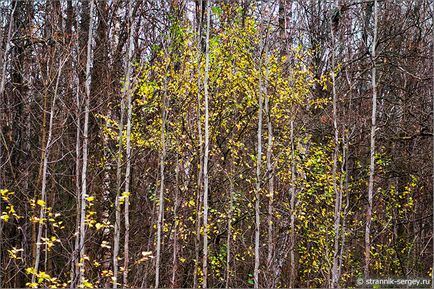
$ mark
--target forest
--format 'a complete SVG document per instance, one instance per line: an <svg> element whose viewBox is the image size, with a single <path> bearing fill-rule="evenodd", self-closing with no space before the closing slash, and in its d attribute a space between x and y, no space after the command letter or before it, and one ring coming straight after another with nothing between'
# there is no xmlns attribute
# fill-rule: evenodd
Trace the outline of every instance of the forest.
<svg viewBox="0 0 434 289"><path fill-rule="evenodd" d="M433 155L434 57L434 0L9 0L0 0L0 288L327 288L358 287L357 278L433 278Z"/></svg>

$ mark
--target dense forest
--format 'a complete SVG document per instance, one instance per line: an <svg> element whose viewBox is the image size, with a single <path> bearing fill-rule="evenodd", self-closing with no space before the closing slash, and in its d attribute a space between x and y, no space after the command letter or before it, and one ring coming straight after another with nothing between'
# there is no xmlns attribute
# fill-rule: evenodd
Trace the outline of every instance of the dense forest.
<svg viewBox="0 0 434 289"><path fill-rule="evenodd" d="M187 288L228 287L355 287L357 278L375 276L431 278L433 267L433 26L434 0L268 0L0 0L0 287L182 287Z"/></svg>

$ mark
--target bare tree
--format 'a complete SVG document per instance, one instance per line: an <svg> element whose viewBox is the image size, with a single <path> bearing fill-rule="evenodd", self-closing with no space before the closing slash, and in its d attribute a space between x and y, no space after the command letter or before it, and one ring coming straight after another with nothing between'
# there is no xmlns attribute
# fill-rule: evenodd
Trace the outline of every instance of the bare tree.
<svg viewBox="0 0 434 289"><path fill-rule="evenodd" d="M209 156L209 93L208 89L209 67L210 57L209 53L210 46L209 41L210 37L211 13L211 5L210 0L206 0L207 10L206 40L205 61L204 84L205 112L204 146L203 179L204 177L203 206L203 226L204 230L203 241L203 282L202 287L207 289L208 285L208 225L208 211L209 209L208 204L209 182L208 168Z"/></svg>
<svg viewBox="0 0 434 289"><path fill-rule="evenodd" d="M131 74L132 74L131 69L133 52L134 38L133 34L135 30L135 22L133 18L133 11L132 0L128 1L129 21L129 35L128 50L126 62L127 64L126 73L125 92L127 96L127 115L126 148L126 161L125 184L125 190L124 190L127 195L125 202L124 214L125 222L124 251L124 261L123 284L125 288L128 284L128 274L129 252L129 232L130 228L129 213L129 198L130 190L131 168L131 133L132 111L132 99Z"/></svg>
<svg viewBox="0 0 434 289"><path fill-rule="evenodd" d="M340 272L339 267L338 259L339 249L341 214L341 195L342 193L340 189L338 189L337 182L337 172L339 148L339 140L338 119L337 108L338 98L336 90L335 59L335 26L330 18L331 43L332 55L331 54L332 62L331 67L332 71L331 75L332 81L332 92L333 96L332 100L333 110L333 119L334 141L333 164L332 170L333 184L333 188L335 195L334 222L334 247L332 263L332 275L330 287L334 288L338 287L340 278L339 273ZM334 5L337 5L336 1Z"/></svg>
<svg viewBox="0 0 434 289"><path fill-rule="evenodd" d="M160 278L161 249L162 239L162 231L164 223L164 203L165 181L165 163L167 151L166 142L167 111L168 93L168 77L166 73L165 79L163 96L162 97L161 113L162 115L161 133L160 140L161 144L160 159L160 184L159 199L158 203L159 207L158 211L157 230L156 258L155 267L155 288L159 288ZM170 63L168 63L165 68L168 72ZM166 47L166 53L168 53L168 49Z"/></svg>
<svg viewBox="0 0 434 289"><path fill-rule="evenodd" d="M371 76L372 94L372 111L371 124L370 147L370 163L369 172L368 195L368 204L366 214L365 239L365 257L364 272L365 278L369 278L369 271L371 252L371 237L370 239L371 231L372 214L373 200L374 186L375 164L375 144L377 125L376 126L377 108L377 94L376 71L376 50L377 40L378 18L378 5L377 0L374 0L374 19L373 38L371 50L372 64Z"/></svg>
<svg viewBox="0 0 434 289"><path fill-rule="evenodd" d="M81 188L80 220L80 229L79 236L80 234L79 247L79 261L82 265L80 269L79 278L79 285L81 285L83 281L85 269L85 245L86 223L86 204L88 196L87 189L87 175L88 163L89 125L90 103L91 74L92 52L93 30L93 19L94 1L92 0L90 2L89 18L90 17L87 45L86 75L85 86L86 97L85 98L84 113L83 136L83 142L82 155L83 159L82 163Z"/></svg>
<svg viewBox="0 0 434 289"><path fill-rule="evenodd" d="M263 63L262 50L261 48L261 52L259 64L259 86L258 101L259 105L258 116L257 141L256 173L255 198L255 252L254 275L254 287L259 289L259 277L260 255L260 202L261 180L261 174L262 152L262 138L263 104L263 100L264 86L262 78L262 69Z"/></svg>
<svg viewBox="0 0 434 289"><path fill-rule="evenodd" d="M197 75L198 73L197 82L197 120L198 140L199 144L198 149L199 166L197 171L197 175L196 210L196 218L195 231L196 235L194 239L195 243L195 260L193 276L193 287L194 289L198 288L198 275L200 266L199 262L200 246L201 218L203 195L202 187L203 165L204 158L203 155L203 139L201 115L201 111L202 107L201 102L201 96L202 78L200 64L201 64L202 52L201 40L202 34L202 17L199 15L202 14L202 0L196 0L197 28Z"/></svg>

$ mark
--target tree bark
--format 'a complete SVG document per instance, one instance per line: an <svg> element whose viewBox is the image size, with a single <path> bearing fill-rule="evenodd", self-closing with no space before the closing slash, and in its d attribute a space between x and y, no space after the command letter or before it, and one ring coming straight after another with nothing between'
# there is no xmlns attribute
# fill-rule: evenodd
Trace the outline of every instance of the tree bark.
<svg viewBox="0 0 434 289"><path fill-rule="evenodd" d="M160 168L160 184L159 201L159 205L157 227L157 237L156 252L155 275L155 288L159 288L160 278L161 249L162 237L162 231L164 220L164 201L165 179L165 170L166 148L166 130L167 114L168 82L167 75L165 80L163 96L162 101L162 114L161 137ZM168 64L166 66L166 71L170 69Z"/></svg>
<svg viewBox="0 0 434 289"><path fill-rule="evenodd" d="M373 202L374 185L375 165L375 149L376 125L377 95L376 72L376 54L377 36L378 14L377 0L374 0L374 25L372 49L371 53L372 59L373 64L371 73L372 97L372 109L371 124L370 147L370 163L369 172L368 195L368 204L366 212L365 240L365 252L364 277L367 278L369 277L369 269L371 257L371 240L370 236L371 232L372 212Z"/></svg>
<svg viewBox="0 0 434 289"><path fill-rule="evenodd" d="M12 34L12 30L14 21L14 15L16 7L18 4L18 0L13 7L12 11L11 12L9 21L8 32L6 42L6 46L3 55L2 69L0 87L0 97L3 97L4 90L5 88L6 72L8 55L11 43Z"/></svg>
<svg viewBox="0 0 434 289"><path fill-rule="evenodd" d="M195 240L195 262L193 276L193 289L198 288L199 258L200 252L200 242L201 220L202 202L203 196L201 188L202 188L203 160L203 137L202 133L201 110L201 86L202 82L201 75L201 68L200 68L202 52L201 45L202 17L198 17L197 38L197 72L198 76L197 83L197 124L199 144L198 150L199 160L197 183L196 210L197 217L196 215L195 233L196 231ZM196 0L196 6L202 8L202 0ZM201 14L201 10L199 10L197 14Z"/></svg>
<svg viewBox="0 0 434 289"><path fill-rule="evenodd" d="M258 115L257 140L256 174L255 195L255 244L254 279L254 288L259 288L259 277L260 255L259 246L260 248L260 201L261 179L262 150L262 139L263 105L263 91L262 68L263 64L262 53L262 48L261 52L259 64L259 91L258 102L259 106Z"/></svg>
<svg viewBox="0 0 434 289"><path fill-rule="evenodd" d="M82 265L79 274L79 286L82 285L85 271L85 242L86 226L85 222L86 216L86 204L88 195L87 190L87 179L88 157L88 149L89 139L88 135L89 125L90 103L91 69L92 52L93 30L93 20L94 0L91 0L90 3L89 18L90 16L87 46L86 76L85 83L85 91L86 93L84 111L83 138L82 156L83 156L81 176L81 196L80 219L80 226L79 257L79 261Z"/></svg>
<svg viewBox="0 0 434 289"><path fill-rule="evenodd" d="M125 184L125 188L124 190L127 195L125 199L124 216L125 225L124 246L124 261L123 282L123 286L126 287L128 286L128 274L129 252L129 231L130 227L129 216L129 204L131 169L131 133L132 111L132 93L131 80L130 80L132 72L131 67L133 52L134 39L133 34L135 30L135 22L133 18L133 11L132 0L129 0L128 4L129 18L129 35L128 52L126 61L127 65L126 72L125 88L125 92L127 97L127 115L126 148L126 161Z"/></svg>
<svg viewBox="0 0 434 289"><path fill-rule="evenodd" d="M206 0L207 10L206 42L205 61L204 84L205 112L204 147L204 152L203 175L204 179L203 202L203 225L204 229L203 244L203 282L202 287L207 289L208 285L208 209L209 211L208 202L209 179L208 172L209 150L209 93L208 89L209 67L210 58L209 53L210 44L209 46L210 31L211 5L210 0Z"/></svg>
<svg viewBox="0 0 434 289"><path fill-rule="evenodd" d="M334 247L333 256L332 275L330 287L334 288L338 287L340 278L339 273L340 272L338 259L339 249L340 232L341 214L341 192L338 188L336 179L337 175L338 158L339 148L339 134L337 121L337 103L338 101L336 89L335 61L335 45L334 26L330 20L331 37L332 47L332 88L333 98L332 102L333 106L333 118L334 140L333 165L332 169L333 181L333 188L335 195L334 222Z"/></svg>

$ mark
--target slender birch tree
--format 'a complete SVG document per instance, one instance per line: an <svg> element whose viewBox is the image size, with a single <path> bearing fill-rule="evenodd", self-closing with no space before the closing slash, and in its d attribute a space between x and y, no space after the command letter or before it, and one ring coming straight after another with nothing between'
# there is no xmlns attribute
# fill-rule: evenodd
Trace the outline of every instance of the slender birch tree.
<svg viewBox="0 0 434 289"><path fill-rule="evenodd" d="M164 81L164 89L162 97L161 114L162 119L161 128L160 143L161 147L160 156L160 186L158 202L158 209L157 232L156 252L155 273L155 288L159 288L160 278L161 249L162 241L162 231L164 223L164 203L165 181L165 163L167 151L166 142L167 111L168 93L168 82L169 80L167 74L170 68L170 63L168 62L165 68L166 74ZM166 53L169 54L169 50L166 46ZM169 43L170 46L170 40Z"/></svg>
<svg viewBox="0 0 434 289"><path fill-rule="evenodd" d="M197 172L196 212L196 217L195 232L196 234L194 239L195 243L195 260L193 276L193 287L194 289L198 288L198 276L200 265L199 257L200 253L200 240L201 222L201 218L203 194L202 187L203 165L204 158L203 157L203 139L201 115L201 111L202 107L201 103L201 96L202 78L201 69L202 49L201 45L202 29L202 17L199 15L197 19L197 76L197 114L198 146L198 152L199 164ZM202 14L202 0L198 0L197 5L197 14Z"/></svg>
<svg viewBox="0 0 434 289"><path fill-rule="evenodd" d="M81 265L79 275L79 286L81 286L84 280L85 266L85 245L86 223L86 204L88 196L87 187L88 152L89 138L89 125L91 81L92 46L93 38L93 19L94 1L90 0L89 19L90 17L87 45L86 68L85 91L86 95L85 97L84 112L83 135L82 159L81 182L81 193L80 216L80 229L79 236L80 234L79 247L79 261Z"/></svg>
<svg viewBox="0 0 434 289"><path fill-rule="evenodd" d="M331 53L332 62L331 66L332 72L331 71L332 85L332 95L333 117L334 142L333 163L332 172L333 184L333 188L335 196L334 221L334 246L332 264L332 275L330 287L335 289L339 284L339 264L338 259L339 253L339 249L341 214L341 191L337 185L337 173L339 146L339 135L337 115L337 107L338 99L336 90L335 59L335 28L332 24L331 18L330 20L331 42L332 55ZM335 0L336 10L337 8L337 3Z"/></svg>
<svg viewBox="0 0 434 289"><path fill-rule="evenodd" d="M364 271L365 279L369 277L371 254L371 227L372 217L373 201L374 187L375 165L375 145L377 125L376 126L377 108L377 94L376 71L376 53L378 21L378 5L377 0L374 0L374 19L373 38L371 50L372 64L371 76L372 96L372 110L371 123L370 146L370 161L369 172L368 195L368 203L366 213L365 238L365 258Z"/></svg>
<svg viewBox="0 0 434 289"><path fill-rule="evenodd" d="M207 289L208 285L208 214L209 209L208 204L209 182L208 168L209 156L209 85L208 81L209 79L210 46L209 39L210 41L211 9L211 4L210 0L206 0L206 15L207 19L206 30L206 40L205 61L204 84L205 112L204 146L203 179L204 177L203 198L203 228L204 232L203 239L203 282L202 287Z"/></svg>
<svg viewBox="0 0 434 289"><path fill-rule="evenodd" d="M131 178L131 133L132 111L132 83L131 79L132 73L132 61L134 41L135 21L133 17L133 1L129 0L128 5L128 14L129 32L128 51L126 61L127 66L126 68L125 91L127 99L127 117L126 140L126 160L125 183L124 195L126 193L124 212L125 229L124 242L124 260L123 283L124 288L128 285L128 276L129 254L129 239L130 235L129 232L130 228L129 213L130 180Z"/></svg>
<svg viewBox="0 0 434 289"><path fill-rule="evenodd" d="M263 90L264 90L262 77L263 55L262 57L263 52L261 47L260 55L259 68L259 86L258 101L259 105L258 114L257 141L256 171L255 198L255 246L254 279L254 288L259 288L259 277L260 255L260 202L261 180L262 151L262 142L263 102Z"/></svg>

